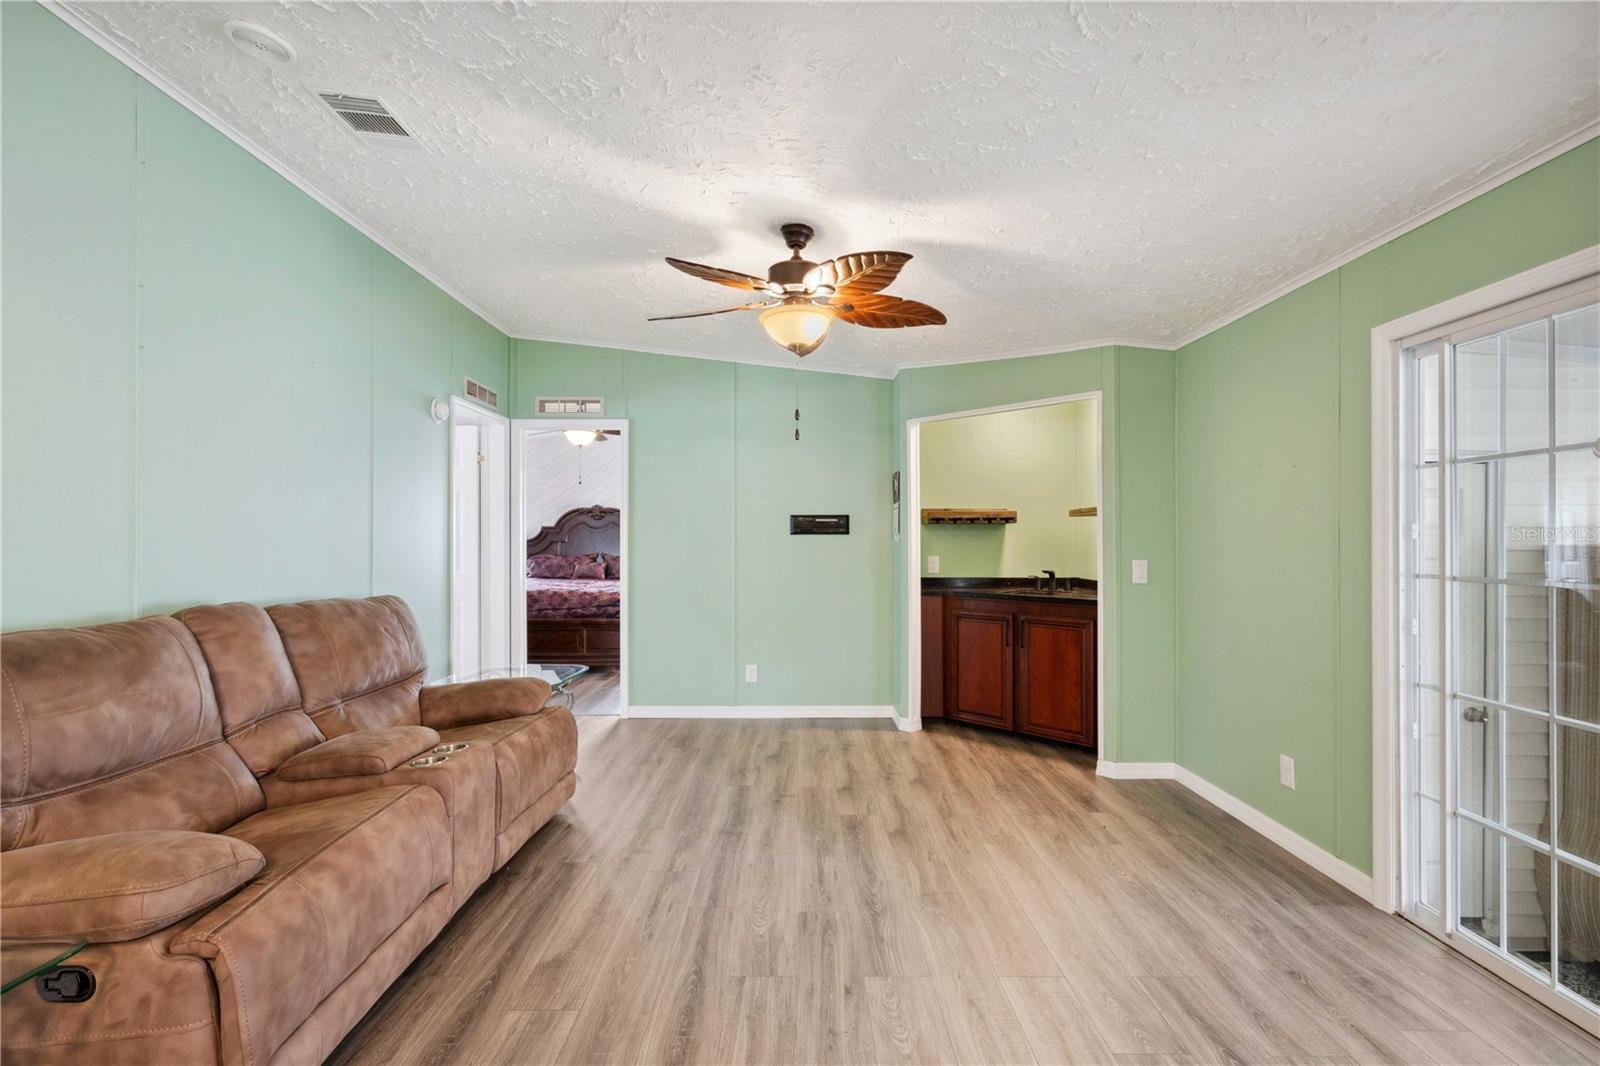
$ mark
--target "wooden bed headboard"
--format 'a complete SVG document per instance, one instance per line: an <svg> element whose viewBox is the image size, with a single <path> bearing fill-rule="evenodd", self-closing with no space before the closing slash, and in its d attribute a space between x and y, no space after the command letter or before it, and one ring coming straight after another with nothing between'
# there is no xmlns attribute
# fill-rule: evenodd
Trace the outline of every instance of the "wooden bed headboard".
<svg viewBox="0 0 1600 1066"><path fill-rule="evenodd" d="M569 510L552 524L544 527L527 541L527 555L545 554L566 555L592 555L598 552L620 554L620 509L596 506Z"/></svg>

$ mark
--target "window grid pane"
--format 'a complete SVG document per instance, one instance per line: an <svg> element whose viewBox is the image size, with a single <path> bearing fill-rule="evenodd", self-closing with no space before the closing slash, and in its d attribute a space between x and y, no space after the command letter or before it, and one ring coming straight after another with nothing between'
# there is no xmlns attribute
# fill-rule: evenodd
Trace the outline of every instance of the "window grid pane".
<svg viewBox="0 0 1600 1066"><path fill-rule="evenodd" d="M1412 624L1406 651L1412 754L1408 764L1418 908L1445 912L1446 926L1464 931L1551 986L1600 1004L1600 960L1600 929L1600 453L1600 303L1516 321L1492 334L1412 349L1406 470L1408 537L1405 602Z"/></svg>

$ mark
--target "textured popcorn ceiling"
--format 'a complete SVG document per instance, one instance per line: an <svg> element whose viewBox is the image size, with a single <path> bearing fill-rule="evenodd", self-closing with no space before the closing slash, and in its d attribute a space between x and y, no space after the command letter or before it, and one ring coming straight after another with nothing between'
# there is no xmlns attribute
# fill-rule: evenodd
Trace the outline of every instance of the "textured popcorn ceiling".
<svg viewBox="0 0 1600 1066"><path fill-rule="evenodd" d="M903 366L1044 350L1113 337L1171 343L1597 120L1600 6L1572 5L681 5L456 3L70 3L69 10L192 97L513 334L789 365L792 358L765 338L752 313L652 324L645 316L734 305L740 294L678 274L660 261L666 254L757 273L785 253L774 227L793 218L817 227L812 258L887 247L916 255L889 292L930 302L949 314L949 326L880 332L840 324L808 365L881 374ZM424 144L420 153L368 148L346 132L310 89L379 95ZM240 54L220 33L229 18L255 20L292 40L301 58L282 70Z"/></svg>

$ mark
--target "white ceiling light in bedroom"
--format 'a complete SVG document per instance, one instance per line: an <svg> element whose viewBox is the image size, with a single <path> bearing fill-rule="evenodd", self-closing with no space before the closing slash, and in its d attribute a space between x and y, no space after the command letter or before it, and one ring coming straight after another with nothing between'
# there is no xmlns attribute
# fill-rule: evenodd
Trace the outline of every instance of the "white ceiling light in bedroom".
<svg viewBox="0 0 1600 1066"><path fill-rule="evenodd" d="M585 447L594 443L604 442L606 438L604 431L597 429L574 429L563 431L564 435L569 442L580 448Z"/></svg>

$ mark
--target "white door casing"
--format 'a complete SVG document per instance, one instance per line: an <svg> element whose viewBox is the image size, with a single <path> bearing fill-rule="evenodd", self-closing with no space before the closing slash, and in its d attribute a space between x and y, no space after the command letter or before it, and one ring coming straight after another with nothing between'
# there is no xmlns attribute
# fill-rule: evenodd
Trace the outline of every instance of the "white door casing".
<svg viewBox="0 0 1600 1066"><path fill-rule="evenodd" d="M451 636L450 672L455 673L511 663L512 659L508 571L511 567L510 548L509 420L461 397L452 397L450 470Z"/></svg>

